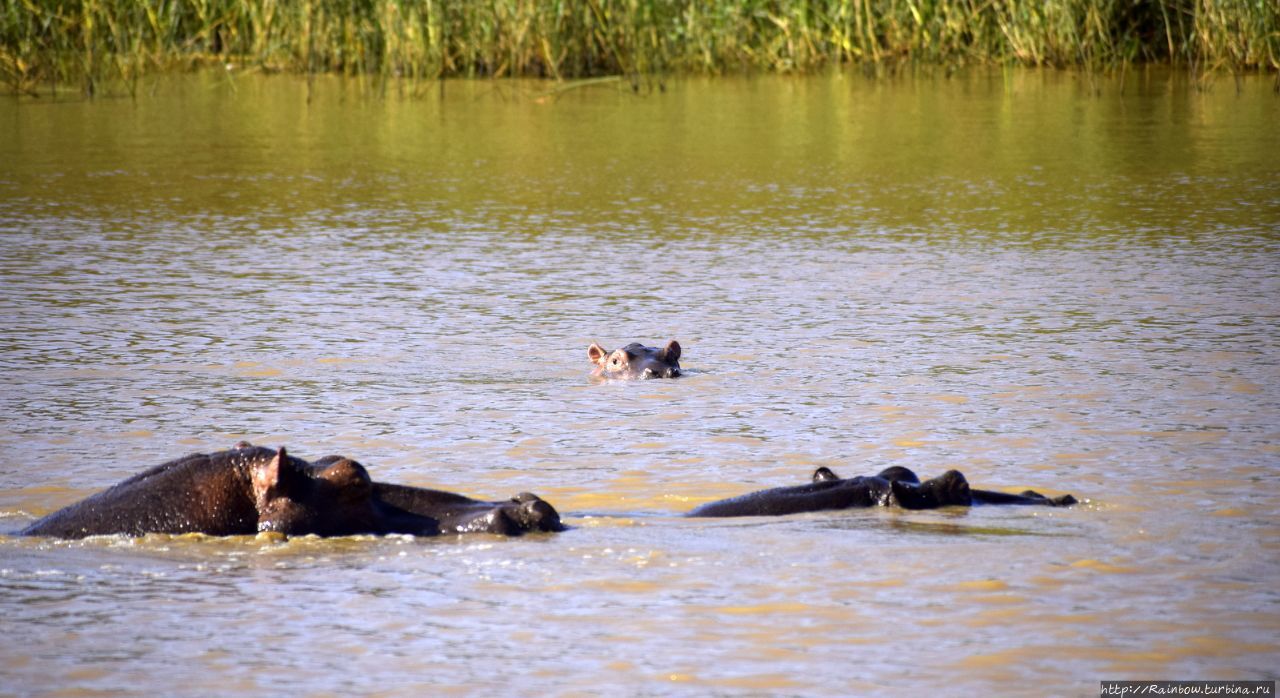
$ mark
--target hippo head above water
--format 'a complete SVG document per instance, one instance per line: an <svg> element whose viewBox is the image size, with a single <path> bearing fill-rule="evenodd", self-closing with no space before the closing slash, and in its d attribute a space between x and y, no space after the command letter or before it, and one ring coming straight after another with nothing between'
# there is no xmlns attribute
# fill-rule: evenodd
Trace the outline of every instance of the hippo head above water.
<svg viewBox="0 0 1280 698"><path fill-rule="evenodd" d="M656 378L673 378L682 375L679 363L681 348L678 342L671 340L661 349L645 346L639 343L632 343L622 348L610 351L593 342L588 349L588 355L595 367L591 376L609 380L622 380Z"/></svg>
<svg viewBox="0 0 1280 698"><path fill-rule="evenodd" d="M373 483L366 469L354 460L342 458L322 468L304 468L288 462L283 446L271 460L258 463L249 471L258 517L258 531L273 531L291 535L306 533L324 536L335 536L386 531L385 516L378 510L373 497Z"/></svg>

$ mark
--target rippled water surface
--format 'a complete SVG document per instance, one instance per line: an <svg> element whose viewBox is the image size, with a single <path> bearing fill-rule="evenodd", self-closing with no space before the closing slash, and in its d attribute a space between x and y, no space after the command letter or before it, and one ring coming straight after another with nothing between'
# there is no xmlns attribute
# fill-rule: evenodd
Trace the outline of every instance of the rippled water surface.
<svg viewBox="0 0 1280 698"><path fill-rule="evenodd" d="M1092 694L1101 679L1276 679L1280 652L1280 160L1280 101L1261 77L1200 92L1177 75L1130 73L1123 84L1028 72L953 78L680 81L639 97L609 86L548 92L552 85L476 82L374 96L347 82L306 83L285 76L160 80L133 100L0 100L0 531L11 534L36 518L171 457L252 440L312 458L342 452L366 464L375 478L496 498L531 489L557 505L572 530L511 540L489 537L309 539L158 537L67 542L0 536L0 692L88 694L565 694L569 695ZM819 464L851 477L902 464L926 476L957 467L980 487L1076 494L1077 508L830 512L773 519L680 519L695 504L764 487L802 483ZM687 375L679 380L591 384L587 344L681 341Z"/></svg>

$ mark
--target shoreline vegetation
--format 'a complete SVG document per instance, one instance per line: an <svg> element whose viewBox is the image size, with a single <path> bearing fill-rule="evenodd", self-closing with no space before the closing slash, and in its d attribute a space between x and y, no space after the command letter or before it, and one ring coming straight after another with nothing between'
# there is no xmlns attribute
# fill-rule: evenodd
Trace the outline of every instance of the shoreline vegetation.
<svg viewBox="0 0 1280 698"><path fill-rule="evenodd" d="M802 74L855 65L874 73L907 65L935 66L947 70L986 65L1040 66L1120 72L1135 64L1161 63L1184 67L1195 76L1280 70L1280 1L1264 0L491 0L484 2L437 0L13 0L0 7L0 79L9 93L35 95L74 88L89 96L108 85L122 84L133 95L143 75L211 65L311 75L325 73L423 81L451 78L527 77L563 81L618 79L636 90L661 86L666 76L752 72Z"/></svg>

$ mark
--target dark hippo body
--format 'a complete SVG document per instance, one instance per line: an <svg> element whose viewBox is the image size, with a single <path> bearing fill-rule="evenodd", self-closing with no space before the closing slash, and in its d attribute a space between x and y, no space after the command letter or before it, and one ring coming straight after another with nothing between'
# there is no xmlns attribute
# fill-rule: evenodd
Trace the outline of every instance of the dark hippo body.
<svg viewBox="0 0 1280 698"><path fill-rule="evenodd" d="M441 533L461 533L482 532L517 536L524 532L555 532L565 530L557 511L548 503L533 493L523 492L505 501L491 501L477 500L452 492L380 482L373 482L373 500L391 516L425 517L433 521ZM327 456L316 461L312 468L319 470L344 458L340 456Z"/></svg>
<svg viewBox="0 0 1280 698"><path fill-rule="evenodd" d="M71 538L116 534L137 536L149 533L203 533L211 535L241 535L273 530L289 535L333 536L396 533L429 536L445 531L517 534L526 530L561 530L556 510L532 495L521 494L511 502L481 502L449 493L374 483L359 462L333 455L313 464L278 451L246 445L214 454L194 454L162 464L41 519L24 529L20 534Z"/></svg>
<svg viewBox="0 0 1280 698"><path fill-rule="evenodd" d="M678 342L672 340L662 348L648 347L638 343L632 343L622 348L610 351L595 342L590 345L588 351L589 357L594 366L592 376L606 380L624 380L654 378L673 378L681 375L679 363L681 348Z"/></svg>
<svg viewBox="0 0 1280 698"><path fill-rule="evenodd" d="M938 477L922 482L910 469L899 467L889 468L874 476L862 476L844 479L825 467L815 471L811 484L768 489L701 505L686 515L692 517L771 516L814 511L879 506L897 506L908 509L928 509L954 505L997 504L1064 506L1077 503L1071 495L1049 498L1029 490L1019 495L971 489L960 471L951 470Z"/></svg>
<svg viewBox="0 0 1280 698"><path fill-rule="evenodd" d="M290 456L283 450L249 447L209 454L193 454L159 465L39 520L24 530L23 534L77 538L91 535L199 532L214 535L254 534L260 531L277 531L293 535L307 534L336 535L431 527L429 520L388 520L372 501L372 483L363 467L347 459L337 459L318 470L305 461Z"/></svg>
<svg viewBox="0 0 1280 698"><path fill-rule="evenodd" d="M520 493L506 502L494 502L475 500L450 492L385 483L374 483L375 498L382 504L410 514L429 516L437 522L440 531L446 533L484 532L507 535L518 535L524 532L552 532L565 530L557 511L548 503L531 493Z"/></svg>

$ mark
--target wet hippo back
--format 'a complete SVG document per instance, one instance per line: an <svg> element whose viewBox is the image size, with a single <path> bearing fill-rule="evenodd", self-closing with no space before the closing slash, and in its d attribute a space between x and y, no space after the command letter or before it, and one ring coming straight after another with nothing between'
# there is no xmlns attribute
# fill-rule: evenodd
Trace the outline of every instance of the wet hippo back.
<svg viewBox="0 0 1280 698"><path fill-rule="evenodd" d="M250 480L250 466L261 459L270 459L276 454L268 449L242 449L211 454L194 454L173 460L140 473L88 498L40 519L24 530L22 534L76 538L92 535L122 534L136 536L152 532L177 533L201 532L216 535L252 534L257 532L258 514Z"/></svg>

